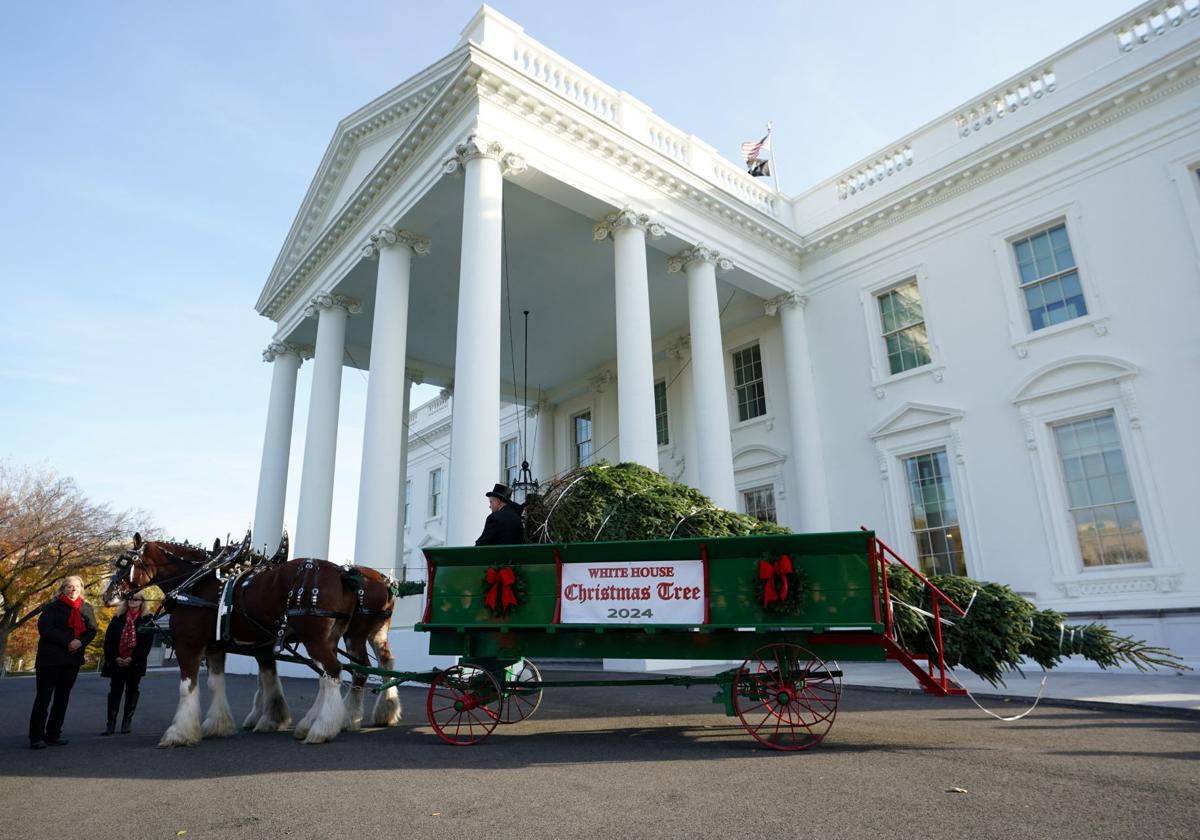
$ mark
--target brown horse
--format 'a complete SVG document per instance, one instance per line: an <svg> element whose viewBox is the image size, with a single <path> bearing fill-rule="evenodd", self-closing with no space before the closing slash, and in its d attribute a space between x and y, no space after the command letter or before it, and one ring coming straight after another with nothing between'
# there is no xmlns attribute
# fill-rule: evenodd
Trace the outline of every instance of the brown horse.
<svg viewBox="0 0 1200 840"><path fill-rule="evenodd" d="M254 650L260 669L260 688L267 673L273 691L262 699L263 712L255 726L256 731L271 731L287 724L287 712L275 670L271 647L279 635L302 642L320 673L320 690L312 707L296 727L295 736L308 744L333 740L343 727L347 716L340 689L341 665L337 657L337 641L347 629L359 596L345 587L344 570L327 561L299 559L259 571L236 584L229 613L229 639ZM181 674L180 701L173 721L159 742L160 747L196 744L202 737L222 737L233 733L235 726L225 693L224 664L227 645L218 639L218 608L223 583L210 571L191 582L186 592L171 600L170 627ZM103 601L111 606L130 593L153 584L169 592L201 571L209 556L203 548L162 542L145 542L135 533L134 548L118 557ZM207 658L212 703L202 724L197 678L201 657ZM249 536L240 550L248 550Z"/></svg>
<svg viewBox="0 0 1200 840"><path fill-rule="evenodd" d="M391 578L371 567L351 566L349 570L360 575L356 608L343 637L348 658L363 664L368 663L367 650L369 644L375 654L377 667L391 671L395 664L387 641L395 599ZM281 719L286 724L290 717L272 660L269 669L259 668L259 683L251 710L243 722L243 729L258 731L275 731ZM361 727L367 674L353 670L350 691L346 699L347 714L345 728L356 731ZM390 687L377 695L372 717L374 726L394 726L402 717L398 689ZM255 567L279 565L287 560L289 541L285 531L276 554L268 559L265 554L253 553L252 562ZM213 550L214 557L220 550L219 539Z"/></svg>

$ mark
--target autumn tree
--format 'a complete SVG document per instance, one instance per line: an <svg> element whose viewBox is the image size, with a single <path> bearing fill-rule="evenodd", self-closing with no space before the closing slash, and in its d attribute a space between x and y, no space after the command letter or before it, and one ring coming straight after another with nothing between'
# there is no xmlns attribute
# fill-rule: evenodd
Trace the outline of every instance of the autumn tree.
<svg viewBox="0 0 1200 840"><path fill-rule="evenodd" d="M114 511L107 505L91 502L72 480L45 468L17 468L0 461L0 676L7 670L9 636L29 622L35 621L43 605L52 599L60 582L68 575L80 575L93 598L115 555L119 553L135 524L135 514Z"/></svg>

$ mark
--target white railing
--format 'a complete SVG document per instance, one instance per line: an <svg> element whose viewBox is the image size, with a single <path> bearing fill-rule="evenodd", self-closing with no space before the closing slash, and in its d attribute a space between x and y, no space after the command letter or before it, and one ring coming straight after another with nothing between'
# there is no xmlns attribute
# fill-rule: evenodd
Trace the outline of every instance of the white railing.
<svg viewBox="0 0 1200 840"><path fill-rule="evenodd" d="M698 152L692 138L657 117L645 106L556 55L522 33L514 32L511 62L517 69L635 139L715 184L719 188L754 208L773 216L777 215L777 195L774 190L758 184L737 166L715 157L709 147L696 141L701 148Z"/></svg>
<svg viewBox="0 0 1200 840"><path fill-rule="evenodd" d="M512 60L513 64L521 70L580 106L609 122L616 121L618 92L559 58L549 53L533 40L521 39L515 43Z"/></svg>
<svg viewBox="0 0 1200 840"><path fill-rule="evenodd" d="M757 184L752 176L738 168L721 160L714 160L713 177L718 186L759 210L773 216L776 214L776 193Z"/></svg>
<svg viewBox="0 0 1200 840"><path fill-rule="evenodd" d="M652 147L678 162L686 165L690 162L688 151L688 141L686 137L663 122L651 119L647 121L647 141Z"/></svg>

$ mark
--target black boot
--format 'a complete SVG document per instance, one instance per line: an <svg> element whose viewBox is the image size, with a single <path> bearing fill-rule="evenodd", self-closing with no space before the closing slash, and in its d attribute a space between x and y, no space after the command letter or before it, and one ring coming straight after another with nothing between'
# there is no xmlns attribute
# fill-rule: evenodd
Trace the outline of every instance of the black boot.
<svg viewBox="0 0 1200 840"><path fill-rule="evenodd" d="M127 734L131 733L131 724L136 707L139 694L137 689L130 690L132 691L127 690L124 713L122 719L120 733Z"/></svg>
<svg viewBox="0 0 1200 840"><path fill-rule="evenodd" d="M116 727L116 720L120 702L120 696L114 696L111 690L108 697L106 725L105 729L100 735L105 736L114 734Z"/></svg>

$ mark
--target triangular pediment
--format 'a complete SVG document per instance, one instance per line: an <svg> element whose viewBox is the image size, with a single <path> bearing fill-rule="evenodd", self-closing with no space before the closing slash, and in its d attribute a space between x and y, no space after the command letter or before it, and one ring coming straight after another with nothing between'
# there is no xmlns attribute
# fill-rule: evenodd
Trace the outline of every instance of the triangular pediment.
<svg viewBox="0 0 1200 840"><path fill-rule="evenodd" d="M334 133L260 297L259 306L263 304L328 226L335 220L393 148L406 137L434 102L455 83L466 59L466 51L459 49L402 83L341 121Z"/></svg>
<svg viewBox="0 0 1200 840"><path fill-rule="evenodd" d="M869 436L874 439L929 426L960 420L963 416L963 410L929 404L907 402L888 415L869 431Z"/></svg>
<svg viewBox="0 0 1200 840"><path fill-rule="evenodd" d="M1038 370L1025 379L1016 390L1012 398L1013 403L1020 403L1074 390L1117 381L1137 374L1138 368L1133 364L1114 357L1098 356L1081 356L1057 361Z"/></svg>

